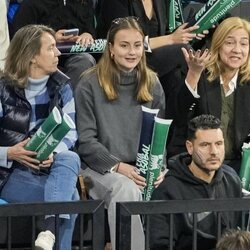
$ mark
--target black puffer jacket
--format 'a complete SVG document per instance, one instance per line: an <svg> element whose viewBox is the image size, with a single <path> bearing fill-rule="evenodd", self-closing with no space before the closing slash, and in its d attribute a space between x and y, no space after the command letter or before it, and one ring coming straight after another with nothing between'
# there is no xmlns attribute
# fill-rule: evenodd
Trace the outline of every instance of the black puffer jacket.
<svg viewBox="0 0 250 250"><path fill-rule="evenodd" d="M0 98L2 106L3 112L3 117L0 118L0 146L12 146L28 137L29 135L29 127L31 111L31 107L29 103L25 97L24 89L19 88L15 87L8 81L7 82L3 77L0 81ZM49 113L55 105L59 108L62 107L60 93L60 89L68 82L69 78L65 75L59 71L57 71L50 76L47 83L47 87L51 100L48 109Z"/></svg>

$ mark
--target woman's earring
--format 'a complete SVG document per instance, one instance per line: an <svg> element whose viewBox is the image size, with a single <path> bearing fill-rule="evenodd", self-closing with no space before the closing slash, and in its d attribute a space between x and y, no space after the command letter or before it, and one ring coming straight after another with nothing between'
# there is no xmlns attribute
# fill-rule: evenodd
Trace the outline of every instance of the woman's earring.
<svg viewBox="0 0 250 250"><path fill-rule="evenodd" d="M112 59L114 58L114 54L112 53L110 54Z"/></svg>

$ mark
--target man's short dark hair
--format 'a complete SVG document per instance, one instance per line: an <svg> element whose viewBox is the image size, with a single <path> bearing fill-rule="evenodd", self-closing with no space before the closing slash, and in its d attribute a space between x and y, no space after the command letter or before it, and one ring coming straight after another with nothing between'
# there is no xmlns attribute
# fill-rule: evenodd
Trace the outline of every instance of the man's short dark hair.
<svg viewBox="0 0 250 250"><path fill-rule="evenodd" d="M203 115L198 116L189 121L188 128L187 139L190 140L191 140L196 138L195 134L198 129L204 130L211 129L216 129L221 128L221 120L212 115L207 114L203 114Z"/></svg>

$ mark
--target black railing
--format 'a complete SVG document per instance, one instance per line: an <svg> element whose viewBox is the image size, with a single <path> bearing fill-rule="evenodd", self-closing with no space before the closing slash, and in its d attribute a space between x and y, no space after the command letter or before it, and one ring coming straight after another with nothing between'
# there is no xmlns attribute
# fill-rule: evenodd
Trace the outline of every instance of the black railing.
<svg viewBox="0 0 250 250"><path fill-rule="evenodd" d="M246 216L249 212L250 208L250 198L236 198L232 199L218 199L214 200L210 199L190 200L178 200L160 201L138 202L125 202L117 203L116 218L116 250L126 250L131 249L131 215L143 215L145 223L148 221L148 215L161 214L170 214L170 220L169 249L172 250L173 248L173 228L174 230L173 216L174 214L193 213L193 250L197 250L197 213L204 212L209 212L209 211L218 213L217 220L217 238L220 238L221 234L221 222L220 224L221 216L220 212L233 212L235 211L242 212L242 222L241 228L246 229ZM149 249L148 228L146 223L145 230L146 240L145 249Z"/></svg>
<svg viewBox="0 0 250 250"><path fill-rule="evenodd" d="M0 218L7 218L7 242L6 246L8 250L13 249L12 244L12 220L14 220L14 217L32 217L32 226L31 249L35 249L34 247L34 243L36 236L36 217L54 214L56 217L56 225L57 223L60 214L78 214L78 220L80 224L79 229L79 245L77 249L81 250L86 248L83 248L84 223L84 219L83 219L85 215L91 215L92 219L92 245L91 249L96 250L104 250L104 224L105 220L104 206L104 202L96 200L94 201L87 201L65 202L22 203L12 204L8 204L0 205ZM55 249L59 250L59 244L57 240L55 243ZM59 228L57 225L56 230L56 235L57 237ZM0 232L1 234L4 232Z"/></svg>

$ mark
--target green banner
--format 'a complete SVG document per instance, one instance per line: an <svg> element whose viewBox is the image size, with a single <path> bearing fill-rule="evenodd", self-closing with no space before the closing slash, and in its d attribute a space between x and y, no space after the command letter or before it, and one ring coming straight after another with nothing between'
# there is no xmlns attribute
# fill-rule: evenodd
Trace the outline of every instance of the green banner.
<svg viewBox="0 0 250 250"><path fill-rule="evenodd" d="M136 167L138 170L139 174L145 178L146 180L147 176L148 168L150 151L152 138L154 123L154 119L157 114L158 114L159 110L160 109L152 109L142 106L142 122L140 135L140 139L136 160ZM142 191L142 195L144 198L145 189L143 189Z"/></svg>
<svg viewBox="0 0 250 250"><path fill-rule="evenodd" d="M52 111L39 128L36 132L28 142L25 146L25 149L28 150L34 151L38 151L38 150L42 144L46 139L52 132L62 121L61 115L60 112L57 107L54 107Z"/></svg>
<svg viewBox="0 0 250 250"><path fill-rule="evenodd" d="M65 113L64 113L62 121L62 123L57 126L48 137L46 140L39 149L35 158L41 161L42 161L48 158L49 156L54 150L60 142L70 130L75 128L75 125L73 121L70 117L70 116Z"/></svg>
<svg viewBox="0 0 250 250"><path fill-rule="evenodd" d="M182 7L180 1L181 0L170 0L169 7L169 31L172 32L178 27L184 23L183 15L182 11Z"/></svg>
<svg viewBox="0 0 250 250"><path fill-rule="evenodd" d="M51 153L52 153L56 147L68 132L71 129L75 129L75 124L68 114L65 113L62 118L60 111L55 106L52 111L29 141L25 146L25 149L37 152L36 159L42 161L48 158Z"/></svg>
<svg viewBox="0 0 250 250"><path fill-rule="evenodd" d="M214 5L218 4L221 0L210 0L206 2L196 13L194 17L194 23L196 22L204 16L202 15L205 15Z"/></svg>
<svg viewBox="0 0 250 250"><path fill-rule="evenodd" d="M163 159L165 155L166 148L166 144L169 128L172 122L172 120L160 119L162 118L155 117L155 120L153 132L151 146L149 161L149 164L147 176L147 184L146 191L144 199L145 200L147 201L151 199L151 196L154 189L154 183L157 179L162 169L164 160Z"/></svg>
<svg viewBox="0 0 250 250"><path fill-rule="evenodd" d="M205 30L207 30L210 28L222 18L228 12L235 7L240 3L240 0L218 0L209 8L208 8L206 12L199 16L199 17L196 23L195 24L200 26L199 29L195 30L195 33L201 33Z"/></svg>
<svg viewBox="0 0 250 250"><path fill-rule="evenodd" d="M152 109L142 106L142 122L140 135L140 139L137 156L136 159L136 166L139 171L140 175L144 177L145 178L147 177L147 173L149 160L150 148L151 146L152 136L154 124L154 119L157 114L159 111L159 109Z"/></svg>
<svg viewBox="0 0 250 250"><path fill-rule="evenodd" d="M247 190L250 191L250 148L245 143L242 148L242 156L240 172L240 178L242 183L242 187Z"/></svg>

